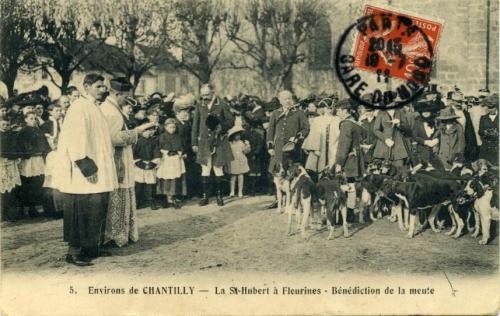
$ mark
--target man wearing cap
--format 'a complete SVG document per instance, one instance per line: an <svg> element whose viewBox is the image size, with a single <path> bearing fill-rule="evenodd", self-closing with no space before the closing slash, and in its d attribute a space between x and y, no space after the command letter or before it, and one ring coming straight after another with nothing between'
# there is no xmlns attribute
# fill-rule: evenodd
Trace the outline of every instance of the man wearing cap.
<svg viewBox="0 0 500 316"><path fill-rule="evenodd" d="M472 105L468 111L469 112L476 136L476 141L479 149L482 144L482 141L479 132L479 128L480 120L483 115L487 114L487 109L484 105L484 100L489 94L489 90L485 89L480 89L478 93L478 97L473 99ZM477 150L480 151L480 149Z"/></svg>
<svg viewBox="0 0 500 316"><path fill-rule="evenodd" d="M212 169L215 175L215 186L218 206L223 206L223 191L224 187L223 176L223 167L234 159L232 154L227 136L227 132L234 124L234 118L230 111L229 106L216 97L210 85L205 83L200 90L201 98L200 103L195 107L191 137L193 151L197 154L197 163L201 165L201 169L203 197L200 201L198 205L203 206L208 204L208 196L210 189L210 185L209 180Z"/></svg>
<svg viewBox="0 0 500 316"><path fill-rule="evenodd" d="M376 138L373 156L374 159L388 160L399 172L403 172L406 167L410 151L404 138L411 136L411 131L408 120L402 109L391 109L387 110L380 110L377 115L374 122L373 131Z"/></svg>
<svg viewBox="0 0 500 316"><path fill-rule="evenodd" d="M306 162L305 167L310 173L312 178L317 182L318 174L326 168L333 165L335 158L338 141L340 117L331 115L329 108L332 105L333 99L326 98L319 101L316 107L317 109L318 116L310 120L310 132L302 145L302 149L308 151L308 156Z"/></svg>
<svg viewBox="0 0 500 316"><path fill-rule="evenodd" d="M477 159L478 153L477 141L472 122L469 112L464 109L464 99L463 94L459 91L454 91L450 93L450 98L448 101L448 105L451 106L455 113L458 116L457 120L463 128L465 142L464 157L466 161L471 162Z"/></svg>
<svg viewBox="0 0 500 316"><path fill-rule="evenodd" d="M190 115L191 111L194 107L195 102L195 98L192 94L187 94L176 97L174 101L173 108L175 115L177 126L177 130L181 138L183 151L186 156L185 160L186 172L182 174L181 181L182 185L181 194L185 199L189 196L194 196L197 192L197 186L199 183L199 172L196 167L196 158L191 145L191 135L192 125L190 121Z"/></svg>
<svg viewBox="0 0 500 316"><path fill-rule="evenodd" d="M438 155L445 169L446 170L450 170L453 164L453 161L458 158L463 158L465 145L465 140L463 128L461 124L457 122L458 117L451 106L449 106L441 111L437 119L441 124L438 132L436 136L439 140L439 144Z"/></svg>
<svg viewBox="0 0 500 316"><path fill-rule="evenodd" d="M96 74L87 74L84 79L83 85L86 93L73 102L67 113L60 133L56 156L58 169L52 176L53 184L62 194L64 217L64 240L70 244L66 258L66 262L81 266L91 265L91 259L104 254L100 250L102 234L104 226L109 193L117 187L116 171L113 156L113 147L106 120L98 106L104 92L104 78Z"/></svg>
<svg viewBox="0 0 500 316"><path fill-rule="evenodd" d="M479 127L479 132L482 142L479 154L479 158L485 159L495 165L498 165L499 153L499 129L498 108L499 104L498 93L495 93L484 99L483 104L486 106L488 113L481 117Z"/></svg>
<svg viewBox="0 0 500 316"><path fill-rule="evenodd" d="M279 102L282 107L272 112L269 123L266 139L268 151L271 157L268 169L269 173L273 174L275 182L277 175L281 169L286 168L284 164L289 160L296 163L299 159L298 153L302 149L297 146L289 151L284 151L285 144L294 144L299 140L305 138L309 133L310 126L307 118L304 112L294 107L294 103L291 91L283 90L278 95ZM275 205L273 203L270 207Z"/></svg>
<svg viewBox="0 0 500 316"><path fill-rule="evenodd" d="M131 97L132 93L132 86L126 78L115 78L110 81L110 94L102 104L100 108L105 118L114 150L114 162L116 169L118 183L118 187L111 192L106 219L106 224L104 238L105 243L112 241L119 247L126 245L129 241L136 242L138 239L138 231L136 221L136 202L134 186L135 182L133 152L132 145L137 142L138 135L148 128L153 126L153 123L147 123L139 126L132 130L127 128L127 124L129 120L128 115L123 112L122 107L127 104L127 97Z"/></svg>

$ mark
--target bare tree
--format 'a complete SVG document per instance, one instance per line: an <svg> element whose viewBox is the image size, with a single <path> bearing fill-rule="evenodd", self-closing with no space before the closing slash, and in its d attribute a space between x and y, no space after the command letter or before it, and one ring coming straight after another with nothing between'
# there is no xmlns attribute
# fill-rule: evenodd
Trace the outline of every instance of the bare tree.
<svg viewBox="0 0 500 316"><path fill-rule="evenodd" d="M172 47L176 47L182 49L182 60L173 60L172 65L186 70L198 78L200 84L209 82L212 74L220 61L222 53L228 41L223 34L223 26L227 19L228 15L225 7L218 0L179 0L174 3L174 9L175 17L170 25L171 33L170 43Z"/></svg>
<svg viewBox="0 0 500 316"><path fill-rule="evenodd" d="M106 37L106 31L98 15L98 2L92 1L87 2L72 0L39 0L38 14L35 19L35 22L38 30L37 35L37 66L50 76L51 81L64 92L68 86L74 71L80 69L82 64L92 55L99 46L103 44ZM59 76L60 80L52 75L51 70L55 70Z"/></svg>
<svg viewBox="0 0 500 316"><path fill-rule="evenodd" d="M313 37L315 28L320 20L325 16L325 6L321 0L250 0L241 9L237 9L231 17L230 23L227 23L227 35L236 48L235 52L241 54L243 62L239 64L233 62L231 66L237 68L245 68L257 70L264 80L276 89L283 88L293 90L293 66L305 62L307 55L307 44Z"/></svg>
<svg viewBox="0 0 500 316"><path fill-rule="evenodd" d="M29 2L18 0L1 0L0 6L0 80L6 85L9 97L14 97L14 84L19 70L24 66L33 61L33 44L36 33L36 28L32 19L32 9Z"/></svg>
<svg viewBox="0 0 500 316"><path fill-rule="evenodd" d="M159 0L145 1L126 0L120 1L107 0L105 6L111 32L110 44L120 50L107 49L99 64L102 69L110 73L118 72L124 74L134 87L134 92L142 76L150 70L157 66L165 64L172 58L168 51L168 30L169 16L162 13L169 10L170 4Z"/></svg>

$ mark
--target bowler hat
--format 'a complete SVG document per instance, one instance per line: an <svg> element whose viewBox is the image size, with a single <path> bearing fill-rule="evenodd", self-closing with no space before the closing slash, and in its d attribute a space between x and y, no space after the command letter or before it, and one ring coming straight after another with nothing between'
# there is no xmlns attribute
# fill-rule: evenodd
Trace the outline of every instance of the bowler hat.
<svg viewBox="0 0 500 316"><path fill-rule="evenodd" d="M349 98L341 100L336 104L336 108L339 109L351 109L355 107L355 103Z"/></svg>
<svg viewBox="0 0 500 316"><path fill-rule="evenodd" d="M442 110L437 118L439 120L450 120L458 118L458 117L455 113L455 111L450 107L448 107Z"/></svg>
<svg viewBox="0 0 500 316"><path fill-rule="evenodd" d="M499 102L499 98L498 93L494 93L487 97L483 100L483 105L484 105L489 108L498 108Z"/></svg>
<svg viewBox="0 0 500 316"><path fill-rule="evenodd" d="M110 80L110 85L111 89L112 89L119 92L126 92L130 91L133 87L130 83L129 80L124 77L117 77L119 78L114 78Z"/></svg>
<svg viewBox="0 0 500 316"><path fill-rule="evenodd" d="M420 100L414 104L414 107L415 111L422 113L423 112L439 112L443 107L442 103L440 102L434 101Z"/></svg>

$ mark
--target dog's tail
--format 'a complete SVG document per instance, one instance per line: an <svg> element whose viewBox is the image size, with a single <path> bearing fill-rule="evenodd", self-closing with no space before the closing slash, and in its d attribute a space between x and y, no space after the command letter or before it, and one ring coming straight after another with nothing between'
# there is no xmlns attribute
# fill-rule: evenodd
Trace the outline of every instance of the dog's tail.
<svg viewBox="0 0 500 316"><path fill-rule="evenodd" d="M474 223L474 225L471 225L470 220L472 216L472 212L468 212L466 220L466 223L468 232L473 232L475 230L475 226L477 223Z"/></svg>

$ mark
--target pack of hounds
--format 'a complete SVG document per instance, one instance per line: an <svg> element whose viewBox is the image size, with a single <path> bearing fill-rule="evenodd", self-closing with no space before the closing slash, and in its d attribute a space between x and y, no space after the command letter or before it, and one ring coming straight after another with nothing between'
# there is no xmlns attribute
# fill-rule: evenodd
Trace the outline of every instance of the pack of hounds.
<svg viewBox="0 0 500 316"><path fill-rule="evenodd" d="M468 232L475 239L481 234L480 245L486 245L490 240L492 227L491 222L499 220L498 194L498 168L484 159L480 159L470 164L455 163L450 172L431 170L414 170L403 176L394 174L388 162L374 162L369 165L363 177L353 185L348 183L342 173L336 173L330 169L326 169L321 173L317 184L313 181L304 167L299 163L289 161L284 164L275 180L278 202L277 213L286 213L288 217L287 233L289 237L299 230L302 238L307 239L311 236L307 229L324 229L325 221L329 231L327 239L333 239L336 224L342 225L344 237L350 238L348 218L348 195L355 196L355 206L354 211L357 215L360 223L374 222L385 216L392 222L397 222L400 230L406 232L406 237L412 238L428 228L437 233L449 226L451 228L445 234L456 239Z"/></svg>

